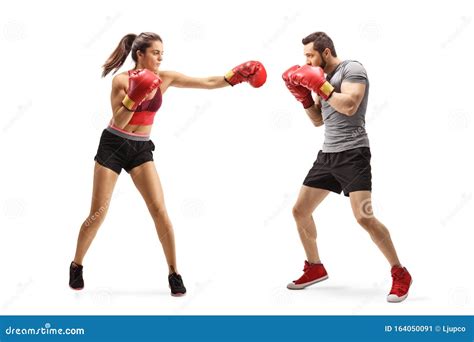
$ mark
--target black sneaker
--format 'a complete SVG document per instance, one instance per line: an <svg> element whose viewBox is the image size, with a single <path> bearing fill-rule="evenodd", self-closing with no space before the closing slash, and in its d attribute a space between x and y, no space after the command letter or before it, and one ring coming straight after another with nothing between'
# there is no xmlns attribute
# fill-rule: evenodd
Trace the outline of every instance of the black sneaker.
<svg viewBox="0 0 474 342"><path fill-rule="evenodd" d="M180 275L176 273L173 273L168 276L169 286L171 290L171 295L174 296L181 296L185 295L186 291L181 275Z"/></svg>
<svg viewBox="0 0 474 342"><path fill-rule="evenodd" d="M70 272L69 285L72 289L76 290L80 290L84 288L84 282L82 272L83 274L83 266L81 265L76 264L72 261L70 267Z"/></svg>

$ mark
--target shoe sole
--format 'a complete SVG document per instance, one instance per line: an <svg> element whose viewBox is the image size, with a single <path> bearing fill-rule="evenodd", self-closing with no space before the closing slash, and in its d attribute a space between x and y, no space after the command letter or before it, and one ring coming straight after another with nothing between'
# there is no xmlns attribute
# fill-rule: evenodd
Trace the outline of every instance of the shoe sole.
<svg viewBox="0 0 474 342"><path fill-rule="evenodd" d="M171 296L176 297L181 297L186 295L186 292L182 293L178 292L179 293L171 293ZM170 285L169 288L171 289Z"/></svg>
<svg viewBox="0 0 474 342"><path fill-rule="evenodd" d="M409 292L407 292L407 294L401 297L399 297L395 295L388 295L387 298L387 302L392 303L399 303L405 300L408 296ZM411 279L410 286L410 288L413 282L413 279Z"/></svg>
<svg viewBox="0 0 474 342"><path fill-rule="evenodd" d="M325 280L328 279L328 275L325 276L310 282L301 284L290 283L287 285L287 289L294 290L300 290L317 283Z"/></svg>
<svg viewBox="0 0 474 342"><path fill-rule="evenodd" d="M70 286L69 286L72 290L79 291L83 289L84 289L84 287L78 288L74 288Z"/></svg>

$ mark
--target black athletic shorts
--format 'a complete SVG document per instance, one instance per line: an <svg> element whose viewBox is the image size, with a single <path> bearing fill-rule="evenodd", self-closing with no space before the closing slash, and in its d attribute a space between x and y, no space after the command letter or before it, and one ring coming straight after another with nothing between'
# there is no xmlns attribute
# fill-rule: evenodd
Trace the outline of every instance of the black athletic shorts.
<svg viewBox="0 0 474 342"><path fill-rule="evenodd" d="M366 147L362 147L335 153L326 153L319 151L317 158L305 179L303 184L310 187L325 189L340 194L342 190L345 196L349 196L349 192L366 190L371 191L372 187L371 180L371 168L370 161L371 157L370 148Z"/></svg>
<svg viewBox="0 0 474 342"><path fill-rule="evenodd" d="M148 161L153 161L153 151L155 150L155 146L151 140L141 141L137 141L117 135L105 129L104 130L101 136L99 146L94 160L101 165L114 171L118 174L120 174L122 168L128 172L132 169Z"/></svg>

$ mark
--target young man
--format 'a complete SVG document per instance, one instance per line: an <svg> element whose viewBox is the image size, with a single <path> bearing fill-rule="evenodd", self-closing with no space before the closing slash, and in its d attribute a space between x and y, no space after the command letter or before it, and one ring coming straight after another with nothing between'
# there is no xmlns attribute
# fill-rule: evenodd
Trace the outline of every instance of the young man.
<svg viewBox="0 0 474 342"><path fill-rule="evenodd" d="M357 221L369 234L371 238L390 263L393 282L391 290L387 297L388 302L402 302L407 296L412 279L406 268L401 265L387 228L373 216L371 201L371 174L369 141L365 128L365 120L369 91L369 83L366 71L359 62L348 60L342 61L338 58L331 38L323 32L315 32L302 39L307 64L301 67L296 65L284 72L283 78L288 89L303 106L312 123L317 127L325 125L325 140L322 149L304 181L294 208L293 213L301 240L307 257L304 267L304 274L298 279L288 284L288 289L301 289L328 278L327 273L320 259L316 242L316 229L312 213L331 191L339 194L343 191L345 196L349 197L353 212ZM317 94L315 103L312 92Z"/></svg>

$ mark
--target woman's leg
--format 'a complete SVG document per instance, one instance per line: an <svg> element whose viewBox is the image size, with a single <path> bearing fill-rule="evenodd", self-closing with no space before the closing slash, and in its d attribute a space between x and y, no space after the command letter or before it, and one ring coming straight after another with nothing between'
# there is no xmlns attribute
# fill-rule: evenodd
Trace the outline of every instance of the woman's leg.
<svg viewBox="0 0 474 342"><path fill-rule="evenodd" d="M133 181L145 201L149 211L154 221L157 233L163 249L169 268L169 274L178 273L176 259L176 253L173 227L167 213L164 200L163 192L158 174L154 162L150 161L133 168L130 172Z"/></svg>
<svg viewBox="0 0 474 342"><path fill-rule="evenodd" d="M83 223L79 233L74 261L75 265L82 265L83 259L107 213L114 187L118 178L118 174L110 169L95 162L94 173L93 189L90 213Z"/></svg>

